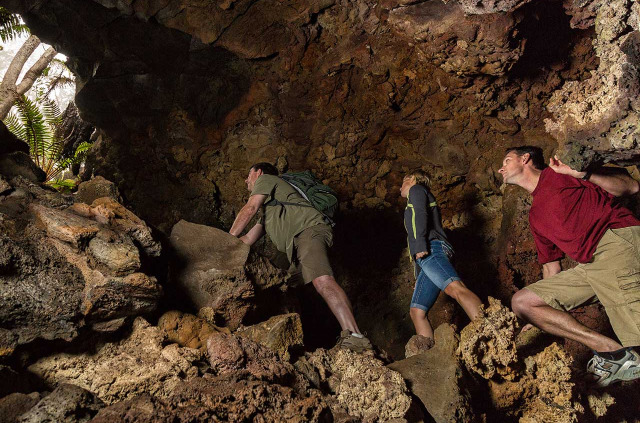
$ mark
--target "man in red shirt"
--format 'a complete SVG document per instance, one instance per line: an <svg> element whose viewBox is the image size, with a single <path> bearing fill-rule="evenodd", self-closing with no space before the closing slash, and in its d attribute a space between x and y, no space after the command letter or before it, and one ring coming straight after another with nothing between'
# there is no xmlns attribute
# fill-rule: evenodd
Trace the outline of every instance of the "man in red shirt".
<svg viewBox="0 0 640 423"><path fill-rule="evenodd" d="M613 382L640 378L640 356L631 347L640 345L640 222L629 210L612 201L615 196L635 194L640 188L637 182L625 174L595 174L575 171L555 157L546 168L541 148L528 146L507 149L500 172L505 183L521 186L534 197L528 218L538 252L538 258L543 267L543 279L517 292L512 299L512 308L517 315L550 334L578 341L594 350L594 356L589 362L587 369L598 386L606 386ZM620 343L588 328L573 318L567 311L596 301L602 303ZM580 263L574 268L562 271L560 262L564 253Z"/></svg>

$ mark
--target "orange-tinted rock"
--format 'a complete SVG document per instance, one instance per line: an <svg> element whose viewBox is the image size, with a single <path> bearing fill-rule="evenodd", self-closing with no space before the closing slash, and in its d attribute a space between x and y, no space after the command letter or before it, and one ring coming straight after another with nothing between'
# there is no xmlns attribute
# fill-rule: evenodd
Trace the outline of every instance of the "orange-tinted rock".
<svg viewBox="0 0 640 423"><path fill-rule="evenodd" d="M74 214L68 211L54 209L36 204L32 204L31 209L42 226L50 237L69 243L77 248L83 248L89 240L97 234L100 228L96 222Z"/></svg>
<svg viewBox="0 0 640 423"><path fill-rule="evenodd" d="M161 316L158 322L158 327L165 332L169 341L178 343L180 346L198 349L202 352L206 354L206 344L207 340L213 333L220 332L229 333L228 328L219 328L196 316L176 311L169 311Z"/></svg>

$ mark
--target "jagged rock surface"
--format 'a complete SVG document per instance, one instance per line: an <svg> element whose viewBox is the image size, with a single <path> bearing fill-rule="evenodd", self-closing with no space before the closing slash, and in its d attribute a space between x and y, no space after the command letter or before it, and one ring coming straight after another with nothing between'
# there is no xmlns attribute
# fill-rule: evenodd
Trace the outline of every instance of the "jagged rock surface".
<svg viewBox="0 0 640 423"><path fill-rule="evenodd" d="M466 367L484 378L489 379L497 375L505 379L510 380L514 378L516 374L513 368L518 359L515 345L516 332L519 327L515 314L505 307L496 299L489 297L489 305L481 307L481 314L462 330L460 336L460 343L457 351Z"/></svg>
<svg viewBox="0 0 640 423"><path fill-rule="evenodd" d="M396 371L386 368L382 362L373 356L371 351L360 354L344 349L335 349L329 350L319 349L305 357L303 362L308 372L315 372L314 378L322 384L327 384L337 400L337 405L344 408L351 415L366 421L374 421L378 419L382 421L403 418L409 409L411 402L405 382L400 374Z"/></svg>
<svg viewBox="0 0 640 423"><path fill-rule="evenodd" d="M166 334L168 342L174 342L183 347L198 349L204 354L206 353L206 346L208 338L213 334L219 332L229 333L229 329L218 327L209 323L204 319L190 314L177 311L170 311L162 315L158 322L158 327Z"/></svg>
<svg viewBox="0 0 640 423"><path fill-rule="evenodd" d="M98 347L96 353L84 353L78 354L60 353L41 359L29 367L30 372L34 373L51 386L63 383L70 383L93 392L105 403L110 404L147 393L162 397L169 396L180 379L198 376L199 371L195 364L203 358L199 350L188 348L182 348L175 344L165 345L165 335L156 327L150 325L140 316L134 322L131 335L116 343L108 343Z"/></svg>
<svg viewBox="0 0 640 423"><path fill-rule="evenodd" d="M168 398L159 398L145 395L115 404L100 411L90 423L110 423L127 419L140 423L164 422L168 421L184 423L195 421L228 421L239 422L259 420L266 422L289 422L298 423L331 421L330 410L321 395L314 391L306 396L297 395L292 388L260 381L238 380L234 378L212 377L208 375L202 378L197 378L179 383Z"/></svg>
<svg viewBox="0 0 640 423"><path fill-rule="evenodd" d="M282 360L289 361L291 350L301 350L303 346L303 338L302 325L300 317L297 313L290 313L285 315L274 316L266 321L258 324L246 327L240 328L236 333L241 336L246 337L258 343L267 347L276 353Z"/></svg>
<svg viewBox="0 0 640 423"><path fill-rule="evenodd" d="M640 107L640 6L637 2L629 0L615 0L598 6L595 21L596 38L593 45L600 60L598 69L592 72L592 77L585 81L570 81L565 83L562 89L554 93L547 107L554 117L545 121L547 130L557 139L560 145L562 158L571 166L583 169L595 163L606 161L615 161L619 163L634 163L640 156L640 132L637 125Z"/></svg>
<svg viewBox="0 0 640 423"><path fill-rule="evenodd" d="M389 23L400 35L409 37L426 57L446 72L461 76L493 75L497 76L504 75L518 61L524 50L524 41L517 38L515 29L517 22L511 14L499 14L477 17L465 16L465 13L477 13L481 9L471 3L489 3L483 2L462 1L462 5L452 1L444 4L438 1L425 1L392 10L389 16Z"/></svg>
<svg viewBox="0 0 640 423"><path fill-rule="evenodd" d="M286 385L291 385L296 378L295 368L289 363L279 360L275 352L249 339L232 334L217 333L210 336L207 342L207 351L211 368L215 374L223 376L236 375L240 377L266 381Z"/></svg>
<svg viewBox="0 0 640 423"><path fill-rule="evenodd" d="M92 419L104 405L95 395L88 391L77 386L69 384L61 384L52 392L40 401L32 408L17 419L17 423L39 423L48 422L71 423L85 423Z"/></svg>

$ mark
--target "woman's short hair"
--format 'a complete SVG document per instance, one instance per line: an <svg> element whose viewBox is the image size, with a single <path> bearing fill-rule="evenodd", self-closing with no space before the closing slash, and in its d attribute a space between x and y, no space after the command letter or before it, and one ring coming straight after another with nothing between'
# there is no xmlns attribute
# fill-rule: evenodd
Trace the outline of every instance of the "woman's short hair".
<svg viewBox="0 0 640 423"><path fill-rule="evenodd" d="M429 174L425 171L423 170L418 168L411 171L407 173L405 177L411 177L415 178L416 184L422 185L426 187L427 188L429 188L431 182Z"/></svg>

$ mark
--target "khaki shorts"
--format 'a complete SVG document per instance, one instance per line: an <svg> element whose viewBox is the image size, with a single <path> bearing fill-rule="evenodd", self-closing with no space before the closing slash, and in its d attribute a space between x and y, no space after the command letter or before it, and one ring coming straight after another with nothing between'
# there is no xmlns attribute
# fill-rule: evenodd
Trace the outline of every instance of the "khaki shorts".
<svg viewBox="0 0 640 423"><path fill-rule="evenodd" d="M308 228L294 237L294 260L289 270L294 281L301 277L305 284L313 281L315 278L326 275L333 276L333 272L330 265L328 257L328 248L332 246L333 242L333 234L330 225L319 224Z"/></svg>
<svg viewBox="0 0 640 423"><path fill-rule="evenodd" d="M580 306L600 301L605 308L612 327L623 346L640 346L640 226L607 230L600 241L591 262L582 264L525 287L537 295L548 304L556 309L568 311Z"/></svg>

